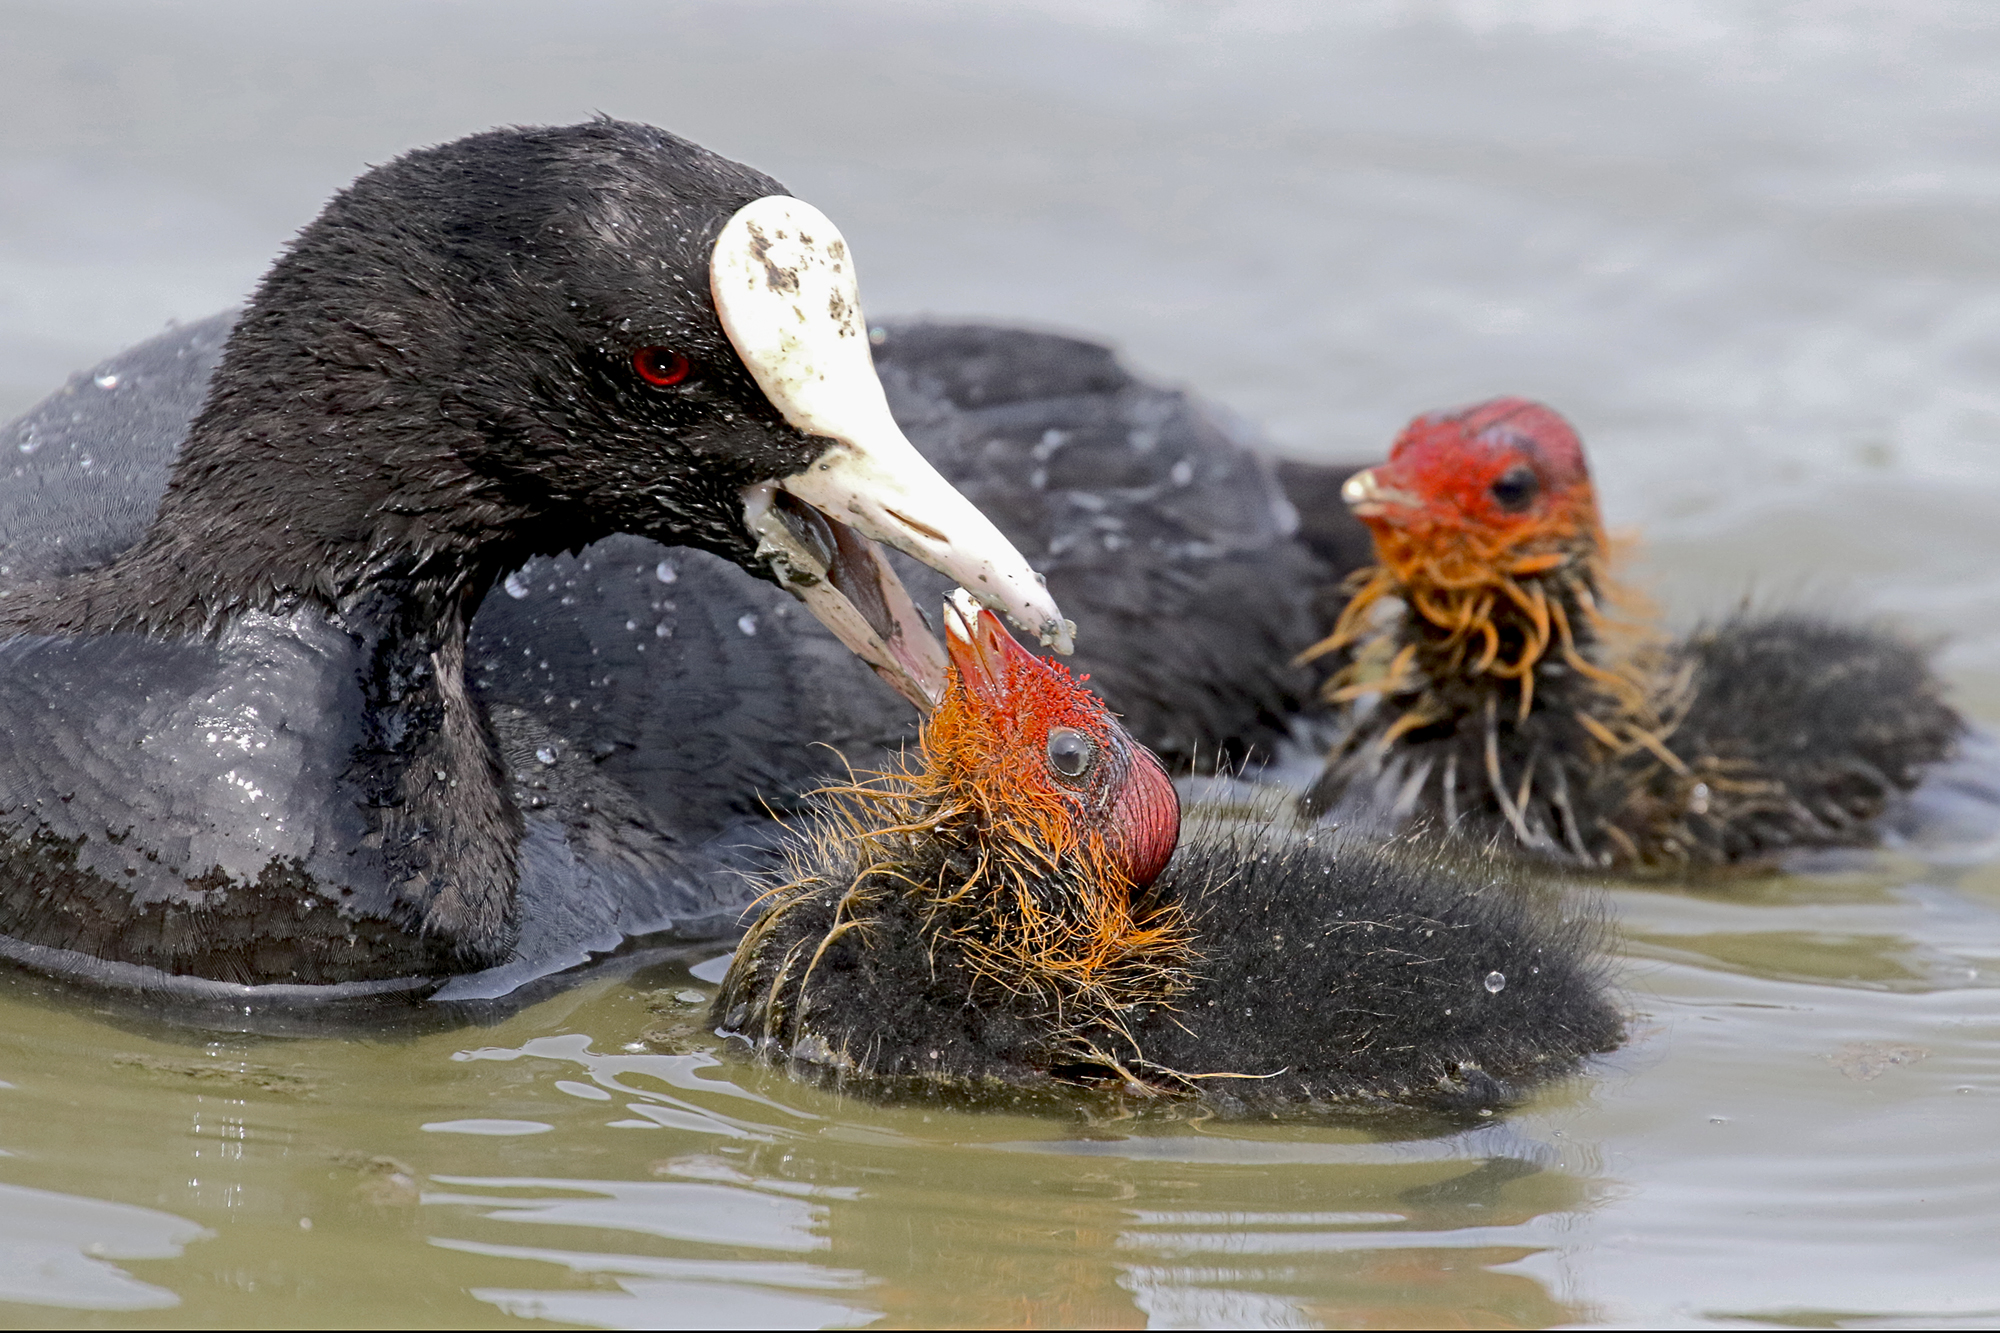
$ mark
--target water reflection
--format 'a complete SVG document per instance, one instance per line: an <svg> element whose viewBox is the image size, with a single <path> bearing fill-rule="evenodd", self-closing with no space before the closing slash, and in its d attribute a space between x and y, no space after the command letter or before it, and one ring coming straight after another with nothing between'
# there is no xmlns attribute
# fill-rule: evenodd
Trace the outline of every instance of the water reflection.
<svg viewBox="0 0 2000 1333"><path fill-rule="evenodd" d="M1560 1241L1562 1215L1589 1204L1589 1186L1515 1158L1498 1171L1465 1143L1427 1144L1415 1152L1384 1144L1346 1161L1312 1161L1326 1145L1221 1136L1128 1139L1111 1152L1074 1152L1060 1139L1029 1155L1016 1146L969 1169L977 1197L962 1194L968 1167L906 1170L894 1184L893 1204L833 1210L833 1256L878 1273L908 1295L907 1316L971 1324L989 1310L1011 1310L1024 1325L1139 1323L1283 1326L1354 1322L1355 1314L1316 1310L1330 1292L1375 1290L1385 1307L1427 1290L1423 1303L1469 1310L1535 1307L1530 1323L1570 1318L1533 1280L1489 1271ZM925 1278L940 1271L959 1275L948 1291Z"/></svg>
<svg viewBox="0 0 2000 1333"><path fill-rule="evenodd" d="M1728 881L1693 891L1621 889L1614 892L1627 953L1637 958L1686 963L1749 975L1868 989L1913 992L1992 985L1994 962L2000 958L2000 913L1946 881L1963 877L1961 872L1930 873L1906 866L1899 875L1802 876L1759 882Z"/></svg>
<svg viewBox="0 0 2000 1333"><path fill-rule="evenodd" d="M439 1184L507 1190L561 1190L573 1194L506 1196L507 1206L478 1214L484 1220L642 1232L673 1240L790 1251L825 1249L828 1242L819 1233L825 1209L794 1198L776 1197L757 1191L758 1182L742 1177L742 1186L643 1182L496 1178L434 1177ZM429 1205L496 1203L496 1199L460 1193L432 1193L422 1198Z"/></svg>
<svg viewBox="0 0 2000 1333"><path fill-rule="evenodd" d="M180 1303L172 1290L138 1280L109 1261L174 1258L181 1255L185 1246L215 1234L198 1224L170 1214L124 1204L11 1185L0 1185L0 1300L84 1310L133 1311L170 1308Z"/></svg>
<svg viewBox="0 0 2000 1333"><path fill-rule="evenodd" d="M800 1262L711 1258L674 1258L529 1247L432 1236L433 1246L491 1258L559 1264L575 1274L609 1275L619 1292L472 1287L472 1295L511 1314L614 1328L750 1326L800 1328L840 1327L873 1321L880 1313L824 1293L856 1292L869 1285L866 1274ZM450 1177L437 1182L460 1187L457 1192L425 1194L426 1205L506 1204L476 1212L479 1219L629 1232L712 1247L788 1251L824 1250L824 1209L794 1197L770 1197L744 1177L745 1189L723 1185ZM463 1192L480 1189L508 1192L499 1196Z"/></svg>
<svg viewBox="0 0 2000 1333"><path fill-rule="evenodd" d="M574 1273L605 1274L615 1282L619 1291L548 1291L474 1287L470 1294L514 1316L607 1328L654 1329L745 1327L783 1329L858 1327L881 1318L881 1311L812 1293L855 1291L867 1285L866 1275L799 1264L657 1259L631 1255L588 1254L433 1239L433 1244L467 1253L561 1264Z"/></svg>
<svg viewBox="0 0 2000 1333"><path fill-rule="evenodd" d="M642 1180L435 1174L423 1199L437 1247L509 1264L502 1279L479 1278L473 1294L511 1313L621 1328L672 1318L703 1324L723 1300L742 1300L737 1320L831 1327L881 1316L906 1323L1130 1326L1146 1323L1284 1327L1369 1321L1417 1294L1422 1309L1478 1311L1503 1324L1543 1324L1578 1316L1534 1277L1501 1269L1562 1244L1567 1230L1604 1192L1591 1176L1565 1168L1563 1151L1500 1122L1440 1137L1385 1137L1380 1128L1125 1122L1102 1124L875 1105L800 1085L707 1055L602 1052L589 1035L568 1033L456 1053L454 1062L533 1062L539 1085L612 1130L670 1131ZM527 1285L520 1265L556 1265L579 1280L570 1286ZM1326 1306L1328 1290L1371 1294L1353 1308ZM601 1236L591 1249L559 1238L578 1229ZM501 1233L560 1227L526 1243Z"/></svg>
<svg viewBox="0 0 2000 1333"><path fill-rule="evenodd" d="M621 1081L621 1076L647 1077L674 1088L740 1100L789 1115L813 1118L725 1080L697 1077L701 1070L719 1069L724 1062L706 1051L684 1054L596 1054L591 1050L592 1038L582 1033L534 1039L518 1049L484 1048L453 1054L454 1061L512 1060L524 1057L574 1062L586 1069L594 1087L606 1093L638 1098L624 1109L644 1119L612 1122L616 1128L649 1128L660 1126L768 1142L776 1132L656 1090L631 1087ZM569 1080L558 1080L553 1086L571 1096L578 1096Z"/></svg>

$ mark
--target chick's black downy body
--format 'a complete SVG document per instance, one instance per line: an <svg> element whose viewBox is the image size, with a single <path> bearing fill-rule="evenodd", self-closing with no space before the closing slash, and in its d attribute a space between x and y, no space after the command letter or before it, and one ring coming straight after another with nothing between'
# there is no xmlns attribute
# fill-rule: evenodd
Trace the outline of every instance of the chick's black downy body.
<svg viewBox="0 0 2000 1333"><path fill-rule="evenodd" d="M1895 634L1864 626L1794 612L1740 617L1699 628L1672 649L1690 681L1688 703L1667 743L1706 790L1687 795L1683 835L1698 862L1755 863L1792 848L1870 846L1879 840L1884 822L1933 770L1956 754L1968 730L1963 717L1944 699L1944 686L1924 649Z"/></svg>
<svg viewBox="0 0 2000 1333"><path fill-rule="evenodd" d="M1333 834L1295 841L1260 833L1214 832L1183 845L1149 897L1183 905L1192 934L1181 986L1168 1001L1136 1006L1052 1006L1042 993L997 981L968 960L948 918L914 895L884 889L858 901L849 894L856 868L835 854L773 904L767 930L751 935L713 1012L719 1025L796 1074L859 1094L980 1104L1071 1105L1083 1090L1198 1106L1228 1116L1298 1116L1415 1109L1453 1113L1500 1108L1621 1041L1623 1022L1607 996L1595 919L1565 918L1513 885L1406 845L1371 846Z"/></svg>
<svg viewBox="0 0 2000 1333"><path fill-rule="evenodd" d="M1894 812L1933 767L1954 755L1965 729L1921 649L1889 633L1797 613L1741 616L1699 628L1684 640L1655 646L1647 671L1648 737L1635 739L1620 700L1563 661L1545 661L1535 669L1533 706L1521 716L1516 682L1443 673L1370 700L1357 714L1305 801L1306 809L1347 821L1435 827L1480 845L1507 847L1563 862L1667 871L1761 864L1795 849L1872 846ZM1399 731L1398 722L1414 713L1429 720ZM1590 635L1579 633L1579 651L1596 655Z"/></svg>
<svg viewBox="0 0 2000 1333"><path fill-rule="evenodd" d="M1590 921L1564 920L1515 887L1402 846L1372 846L1338 836L1290 838L1266 826L1208 827L1183 840L1178 802L1162 768L1065 669L1026 653L987 615L971 622L947 604L953 680L907 766L833 793L791 844L789 865L740 945L712 1012L720 1026L762 1058L855 1091L971 1100L1073 1098L1079 1087L1126 1092L1230 1114L1315 1114L1352 1108L1492 1109L1618 1042L1622 1025L1605 992Z"/></svg>

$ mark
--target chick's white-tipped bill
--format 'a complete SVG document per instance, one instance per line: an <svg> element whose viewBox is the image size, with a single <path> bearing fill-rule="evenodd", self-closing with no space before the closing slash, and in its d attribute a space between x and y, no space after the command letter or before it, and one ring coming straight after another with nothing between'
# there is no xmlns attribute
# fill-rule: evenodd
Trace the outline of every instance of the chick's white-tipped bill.
<svg viewBox="0 0 2000 1333"><path fill-rule="evenodd" d="M891 545L937 569L1061 653L1071 651L1073 630L1026 561L984 515L952 487L911 445L893 418L872 363L851 257L837 229L813 206L786 196L769 196L748 204L727 221L714 247L710 283L723 328L767 398L794 428L830 442L806 471L778 480L779 487L865 536Z"/></svg>
<svg viewBox="0 0 2000 1333"><path fill-rule="evenodd" d="M953 589L946 595L943 612L948 635L957 642L972 643L974 637L973 628L978 622L980 605L963 587Z"/></svg>
<svg viewBox="0 0 2000 1333"><path fill-rule="evenodd" d="M1350 475L1342 485L1341 498L1356 516L1366 518L1382 515L1394 508L1415 508L1419 498L1406 491L1386 484L1380 467L1360 470Z"/></svg>

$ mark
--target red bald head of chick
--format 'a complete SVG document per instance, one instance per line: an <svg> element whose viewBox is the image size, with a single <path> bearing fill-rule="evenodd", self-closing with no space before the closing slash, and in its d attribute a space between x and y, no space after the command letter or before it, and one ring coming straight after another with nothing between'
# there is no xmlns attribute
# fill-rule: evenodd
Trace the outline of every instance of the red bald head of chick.
<svg viewBox="0 0 2000 1333"><path fill-rule="evenodd" d="M1151 902L1143 892L1166 867L1179 841L1180 815L1177 793L1163 767L1065 667L1025 651L994 616L961 591L946 606L949 681L945 697L924 726L918 782L941 830L957 828L970 874L939 889L939 907L978 907L961 936L991 941L985 969L1003 976L1033 974L1085 987L1119 989L1120 978L1156 970L1184 946L1185 932L1178 908Z"/></svg>
<svg viewBox="0 0 2000 1333"><path fill-rule="evenodd" d="M1598 511L1580 439L1568 422L1546 406L1518 398L1501 398L1470 407L1418 416L1396 439L1387 462L1351 476L1342 497L1374 534L1379 557L1407 582L1440 586L1492 582L1495 576L1531 576L1595 554L1602 542Z"/></svg>
<svg viewBox="0 0 2000 1333"><path fill-rule="evenodd" d="M1580 438L1567 421L1546 406L1518 398L1501 398L1473 406L1419 416L1398 435L1387 462L1351 475L1343 489L1344 501L1371 530L1379 563L1363 573L1333 634L1309 651L1307 658L1355 644L1375 634L1373 611L1384 598L1400 599L1424 631L1395 660L1391 676L1402 681L1413 668L1432 675L1492 676L1521 682L1520 707L1524 715L1532 695L1531 671L1554 645L1576 657L1578 611L1595 618L1605 542ZM1377 687L1346 672L1328 683L1329 698L1349 698Z"/></svg>
<svg viewBox="0 0 2000 1333"><path fill-rule="evenodd" d="M1062 665L1024 651L995 616L961 595L946 607L951 672L946 694L925 728L923 750L930 772L980 815L985 828L1031 841L1055 857L1078 852L1130 887L1145 888L1164 870L1179 840L1179 808L1176 790L1157 757L1129 736L1102 702Z"/></svg>

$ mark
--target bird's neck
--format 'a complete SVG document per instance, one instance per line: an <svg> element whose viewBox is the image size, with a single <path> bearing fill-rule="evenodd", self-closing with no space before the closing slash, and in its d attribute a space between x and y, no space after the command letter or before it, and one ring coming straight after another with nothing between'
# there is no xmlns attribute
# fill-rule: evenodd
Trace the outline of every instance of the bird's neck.
<svg viewBox="0 0 2000 1333"><path fill-rule="evenodd" d="M1312 651L1316 655L1342 649L1348 662L1327 681L1327 695L1336 703L1378 693L1405 707L1409 730L1472 713L1493 712L1521 722L1548 710L1589 715L1643 714L1654 686L1650 679L1653 637L1649 628L1620 609L1631 599L1609 579L1602 548L1595 541L1581 541L1565 549L1518 557L1510 569L1488 564L1472 576L1437 578L1427 569L1378 564L1364 571L1334 633Z"/></svg>
<svg viewBox="0 0 2000 1333"><path fill-rule="evenodd" d="M153 525L138 544L104 567L8 588L0 600L0 638L12 633L89 636L127 634L194 640L219 634L248 615L306 616L345 632L359 649L363 734L343 777L373 828L414 926L455 952L463 966L486 965L504 956L514 937L514 852L521 826L488 725L465 677L466 645L471 621L494 578L526 557L519 518L466 502L469 484L440 453L422 468L438 485L435 495L396 481L394 448L370 434L371 424L322 413L326 427L306 442L259 427L257 414L226 393L212 397L184 448Z"/></svg>
<svg viewBox="0 0 2000 1333"><path fill-rule="evenodd" d="M351 757L347 778L379 829L402 896L425 933L450 944L468 967L500 962L515 939L515 850L523 829L522 814L508 794L504 768L485 713L471 694L465 668L467 635L480 601L470 586L427 589L428 596L385 596L349 602L340 623L363 641L364 738Z"/></svg>

